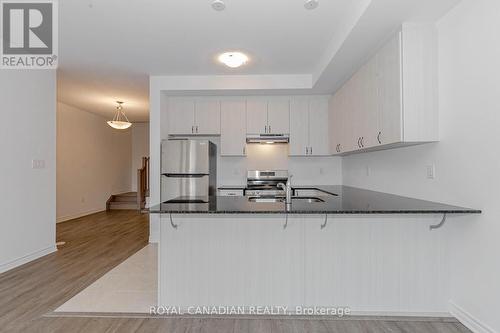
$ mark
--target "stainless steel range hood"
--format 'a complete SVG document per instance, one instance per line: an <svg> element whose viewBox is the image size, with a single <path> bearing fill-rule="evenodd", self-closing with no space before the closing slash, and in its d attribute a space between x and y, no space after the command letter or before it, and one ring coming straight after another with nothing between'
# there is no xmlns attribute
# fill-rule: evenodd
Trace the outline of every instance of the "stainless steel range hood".
<svg viewBox="0 0 500 333"><path fill-rule="evenodd" d="M287 134L260 134L256 135L247 135L246 143L268 143L270 144L273 143L288 143L289 141L289 135Z"/></svg>

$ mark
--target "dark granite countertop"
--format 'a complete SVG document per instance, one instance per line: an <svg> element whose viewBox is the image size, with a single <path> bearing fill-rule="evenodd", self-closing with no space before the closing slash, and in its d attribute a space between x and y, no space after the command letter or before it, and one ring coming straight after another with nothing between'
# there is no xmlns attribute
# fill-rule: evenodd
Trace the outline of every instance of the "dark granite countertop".
<svg viewBox="0 0 500 333"><path fill-rule="evenodd" d="M150 213L155 214L169 213L176 214L281 214L285 213L292 214L440 214L444 213L451 214L480 214L480 210L471 209L384 193L346 186L314 186L294 186L294 189L316 189L326 192L321 198L325 202L310 203L299 200L293 200L291 207L287 210L285 203L262 203L250 202L247 197L230 197L214 196L209 198L209 203L193 204L184 204L164 203L150 207Z"/></svg>
<svg viewBox="0 0 500 333"><path fill-rule="evenodd" d="M246 188L246 186L244 185L226 185L218 187L218 190L242 190Z"/></svg>

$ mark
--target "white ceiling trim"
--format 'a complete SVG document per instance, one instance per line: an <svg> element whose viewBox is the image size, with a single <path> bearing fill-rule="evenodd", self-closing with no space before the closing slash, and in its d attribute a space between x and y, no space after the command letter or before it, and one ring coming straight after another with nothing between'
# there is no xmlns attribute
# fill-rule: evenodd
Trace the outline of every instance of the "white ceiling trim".
<svg viewBox="0 0 500 333"><path fill-rule="evenodd" d="M163 91L177 92L184 91L213 91L224 92L248 90L248 91L257 90L291 90L312 89L312 75L305 75L299 74L297 75L239 75L205 76L150 76L150 87L155 87Z"/></svg>
<svg viewBox="0 0 500 333"><path fill-rule="evenodd" d="M321 57L312 75L313 81L315 85L316 83L325 70L332 62L335 56L339 51L342 47L342 46L348 38L351 32L356 26L363 15L366 11L368 7L372 2L372 0L366 0L360 3L357 7L354 8L348 20L347 18L341 28L334 36L323 55Z"/></svg>

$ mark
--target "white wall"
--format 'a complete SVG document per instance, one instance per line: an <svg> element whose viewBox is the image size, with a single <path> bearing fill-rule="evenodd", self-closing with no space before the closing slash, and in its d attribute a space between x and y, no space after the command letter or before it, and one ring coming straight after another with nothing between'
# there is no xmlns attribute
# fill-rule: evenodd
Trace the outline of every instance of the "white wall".
<svg viewBox="0 0 500 333"><path fill-rule="evenodd" d="M500 85L498 81L500 77L500 2L496 0L465 0L438 22L439 38L440 123L441 143L344 157L343 163L344 184L476 208L484 210L481 216L450 217L447 225L438 232L448 234L451 245L451 311L476 331L500 332L500 318L498 314L500 307L500 261L498 257L500 250L500 207L499 203L500 165L500 154L496 146L500 141L498 134L500 123ZM426 164L436 166L436 180L426 179ZM367 177L366 166L371 169L371 175Z"/></svg>
<svg viewBox="0 0 500 333"><path fill-rule="evenodd" d="M134 123L131 128L132 154L131 184L131 191L137 191L137 170L142 168L142 157L149 157L149 123Z"/></svg>
<svg viewBox="0 0 500 333"><path fill-rule="evenodd" d="M57 112L57 218L58 222L67 220L95 212L105 210L106 202L111 194L131 191L132 147L132 137L131 130L119 131L108 126L105 118L62 103L58 103Z"/></svg>
<svg viewBox="0 0 500 333"><path fill-rule="evenodd" d="M55 250L55 224L56 218L55 205L56 199L55 188L56 166L55 156L56 120L56 83L55 70L0 70L0 111L2 118L0 125L1 140L0 147L2 165L0 175L1 193L0 208L2 215L0 222L0 273ZM45 160L45 169L32 169L32 160Z"/></svg>

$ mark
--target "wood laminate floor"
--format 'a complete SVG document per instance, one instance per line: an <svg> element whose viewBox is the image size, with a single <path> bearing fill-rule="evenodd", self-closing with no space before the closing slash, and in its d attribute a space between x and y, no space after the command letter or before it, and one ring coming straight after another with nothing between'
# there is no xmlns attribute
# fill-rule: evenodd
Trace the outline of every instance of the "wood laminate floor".
<svg viewBox="0 0 500 333"><path fill-rule="evenodd" d="M67 242L57 252L49 255L0 275L0 332L183 332L230 333L249 332L269 333L286 332L322 332L326 333L347 332L359 333L366 332L418 332L461 333L470 332L463 325L452 319L350 317L345 319L281 318L277 319L263 318L248 319L226 318L157 318L94 317L68 316L61 317L47 316L55 309L147 244L148 238L148 216L139 214L134 211L113 211L99 213L57 225L57 240Z"/></svg>

